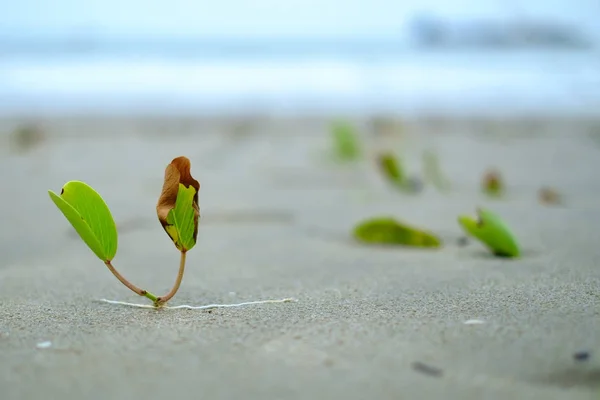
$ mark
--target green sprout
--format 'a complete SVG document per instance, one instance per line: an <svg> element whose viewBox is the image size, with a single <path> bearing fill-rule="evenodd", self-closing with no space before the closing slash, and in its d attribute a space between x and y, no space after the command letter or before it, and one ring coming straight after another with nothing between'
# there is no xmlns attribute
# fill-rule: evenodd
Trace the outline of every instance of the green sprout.
<svg viewBox="0 0 600 400"><path fill-rule="evenodd" d="M334 156L341 161L353 161L359 158L361 154L361 151L358 138L355 130L353 126L346 122L337 121L333 124L331 129L334 151Z"/></svg>
<svg viewBox="0 0 600 400"><path fill-rule="evenodd" d="M499 216L488 210L477 209L477 219L463 215L458 217L458 221L462 228L470 235L479 240L496 256L512 258L520 256L520 250L516 240L511 231Z"/></svg>
<svg viewBox="0 0 600 400"><path fill-rule="evenodd" d="M183 277L187 251L193 248L196 242L199 215L198 196L200 185L190 174L190 160L182 156L175 159L166 167L163 188L156 207L159 221L177 248L180 252L180 264L177 279L171 291L165 295L158 297L151 293L134 285L122 276L111 263L117 252L118 238L116 225L108 206L102 198L92 187L81 181L69 181L63 186L60 195L48 190L51 199L71 224L79 236L98 258L103 261L116 278L132 291L151 300L155 307L161 307L177 293Z"/></svg>
<svg viewBox="0 0 600 400"><path fill-rule="evenodd" d="M505 185L503 181L502 177L499 171L493 170L488 170L484 175L482 179L481 186L483 192L487 195L491 197L500 197L504 194L505 190Z"/></svg>
<svg viewBox="0 0 600 400"><path fill-rule="evenodd" d="M395 186L400 188L404 188L406 184L406 176L403 168L401 163L397 159L391 152L382 152L377 157L377 165L380 171L386 180Z"/></svg>
<svg viewBox="0 0 600 400"><path fill-rule="evenodd" d="M422 186L422 183L420 179L416 177L408 177L405 172L400 160L390 151L378 154L376 160L377 166L384 179L395 188L406 192L415 193L421 190Z"/></svg>
<svg viewBox="0 0 600 400"><path fill-rule="evenodd" d="M377 217L362 222L356 225L353 231L353 235L358 241L369 244L397 245L414 247L435 248L441 247L441 242L439 238L432 234L423 230L401 223L390 217Z"/></svg>

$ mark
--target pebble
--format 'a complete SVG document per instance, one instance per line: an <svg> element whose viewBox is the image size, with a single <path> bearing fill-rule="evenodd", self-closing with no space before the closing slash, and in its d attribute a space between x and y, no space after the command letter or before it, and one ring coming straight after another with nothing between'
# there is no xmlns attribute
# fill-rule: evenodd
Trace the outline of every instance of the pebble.
<svg viewBox="0 0 600 400"><path fill-rule="evenodd" d="M590 352L586 351L581 351L573 354L573 358L577 361L587 361L590 357Z"/></svg>

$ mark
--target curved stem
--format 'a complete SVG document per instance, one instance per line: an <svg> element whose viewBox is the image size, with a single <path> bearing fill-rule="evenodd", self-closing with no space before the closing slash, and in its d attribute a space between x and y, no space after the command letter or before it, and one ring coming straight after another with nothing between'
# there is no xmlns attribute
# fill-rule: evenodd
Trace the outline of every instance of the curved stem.
<svg viewBox="0 0 600 400"><path fill-rule="evenodd" d="M165 303L171 299L175 295L179 288L183 277L184 273L186 258L186 251L181 251L181 255L179 269L175 284L169 293L163 296L159 297L155 302L156 305L161 305Z"/></svg>
<svg viewBox="0 0 600 400"><path fill-rule="evenodd" d="M113 266L109 260L104 262L108 268L118 280L128 288L137 294L145 297L156 303L159 299L154 295L134 285L122 276Z"/></svg>

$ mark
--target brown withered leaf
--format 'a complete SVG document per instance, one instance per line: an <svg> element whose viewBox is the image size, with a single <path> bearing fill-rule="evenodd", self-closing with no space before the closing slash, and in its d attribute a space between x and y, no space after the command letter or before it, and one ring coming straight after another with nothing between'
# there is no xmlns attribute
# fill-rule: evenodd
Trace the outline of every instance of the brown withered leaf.
<svg viewBox="0 0 600 400"><path fill-rule="evenodd" d="M193 212L193 240L195 244L198 230L198 220L200 215L198 203L198 194L200 187L200 183L191 176L191 162L186 156L181 156L176 158L166 167L163 187L156 208L159 221L167 233L172 238L176 245L181 238L174 237L175 232L173 231L172 222L168 221L169 211L175 209L178 195L180 192L180 183L186 188L194 187L195 191L192 202ZM189 248L184 249L189 251Z"/></svg>

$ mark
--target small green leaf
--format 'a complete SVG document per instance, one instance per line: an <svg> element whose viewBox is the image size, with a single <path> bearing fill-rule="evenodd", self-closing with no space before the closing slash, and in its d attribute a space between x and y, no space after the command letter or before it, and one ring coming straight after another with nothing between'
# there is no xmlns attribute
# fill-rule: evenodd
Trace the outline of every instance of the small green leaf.
<svg viewBox="0 0 600 400"><path fill-rule="evenodd" d="M505 185L501 173L493 169L486 172L483 177L481 183L482 191L487 195L491 197L500 197L504 194L505 190Z"/></svg>
<svg viewBox="0 0 600 400"><path fill-rule="evenodd" d="M360 157L361 151L355 129L348 123L338 121L333 124L332 129L332 137L334 149L334 154L336 158L342 161L352 161L357 159Z"/></svg>
<svg viewBox="0 0 600 400"><path fill-rule="evenodd" d="M385 152L378 155L377 160L377 164L382 174L386 180L395 185L402 188L406 182L406 177L404 173L403 169L401 165L393 154L389 152Z"/></svg>
<svg viewBox="0 0 600 400"><path fill-rule="evenodd" d="M169 211L167 218L168 225L166 227L167 232L172 239L175 245L179 250L184 251L190 250L195 246L196 242L197 219L194 205L194 198L197 192L193 186L186 187L180 183L179 186L175 207Z"/></svg>
<svg viewBox="0 0 600 400"><path fill-rule="evenodd" d="M429 247L434 248L441 247L441 241L434 235L430 233L398 222L392 218L386 217L380 217L367 220L360 223L354 228L354 237L359 241L370 244L380 244L397 245L419 247Z"/></svg>
<svg viewBox="0 0 600 400"><path fill-rule="evenodd" d="M501 257L518 257L520 254L520 250L515 238L510 230L500 217L488 210L478 209L478 219L476 220L469 216L458 216L458 222L467 233L479 240L494 254Z"/></svg>
<svg viewBox="0 0 600 400"><path fill-rule="evenodd" d="M393 153L389 152L383 152L377 155L376 162L379 170L386 181L387 181L395 188L408 193L416 193L421 191L423 184L421 180L417 177L409 177L405 174L403 166Z"/></svg>
<svg viewBox="0 0 600 400"><path fill-rule="evenodd" d="M59 196L51 190L48 191L51 199L71 224L80 237L97 256L103 261L109 261L113 259L117 250L118 235L115 222L108 207L100 195L92 188L83 182L77 181L70 181L64 185Z"/></svg>
<svg viewBox="0 0 600 400"><path fill-rule="evenodd" d="M197 238L199 216L198 193L201 184L191 176L191 161L185 155L176 158L166 167L163 188L156 207L158 219L178 250L185 252L194 247Z"/></svg>

